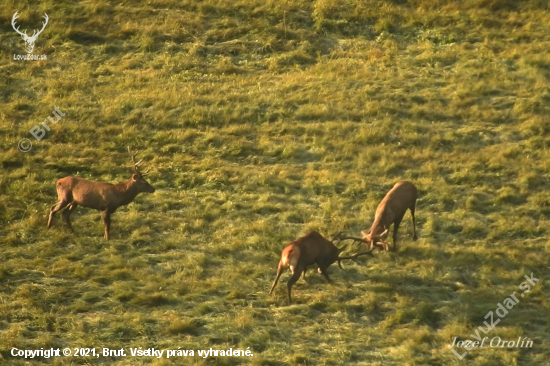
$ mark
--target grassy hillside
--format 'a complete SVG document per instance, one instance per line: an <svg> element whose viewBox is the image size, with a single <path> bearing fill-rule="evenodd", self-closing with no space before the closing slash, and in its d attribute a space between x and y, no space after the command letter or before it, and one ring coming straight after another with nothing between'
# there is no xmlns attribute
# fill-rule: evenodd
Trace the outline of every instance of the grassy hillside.
<svg viewBox="0 0 550 366"><path fill-rule="evenodd" d="M23 365L26 360L10 356L12 347L23 349L91 347L177 349L251 349L254 357L163 358L141 357L41 357L32 364L209 365L546 365L550 356L550 304L548 296L550 201L550 13L547 0L448 0L246 0L50 1L8 1L0 10L0 364ZM267 296L283 246L312 229L327 236L344 229L355 235L370 226L377 204L398 180L410 180L418 187L417 226L419 240L413 243L410 213L402 221L398 253L381 253L329 269L335 285L329 285L314 269L294 286L292 306L286 306L285 287L289 274L284 275L271 298ZM100 212L80 207L71 215L75 234L66 231L58 214L50 231L46 227L49 209L57 200L55 182L72 174L93 180L120 184L130 177L129 145L154 169L148 180L158 191L142 195L112 216L111 241L105 242ZM525 337L533 341L533 348L474 348L461 362L447 346L455 339L467 340L495 309L532 273L540 281L486 336L510 341ZM40 28L44 11L51 20L36 42L34 54L47 54L45 61L13 61L13 54L25 54L24 43L9 22L18 9L20 30ZM56 105L66 115L38 142L28 131L51 115ZM30 138L33 150L23 153L17 147L19 139Z"/></svg>

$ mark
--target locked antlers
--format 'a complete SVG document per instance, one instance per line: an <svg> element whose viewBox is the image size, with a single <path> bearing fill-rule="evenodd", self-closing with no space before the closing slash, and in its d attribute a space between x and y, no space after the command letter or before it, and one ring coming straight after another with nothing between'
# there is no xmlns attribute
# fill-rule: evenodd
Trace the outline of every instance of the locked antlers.
<svg viewBox="0 0 550 366"><path fill-rule="evenodd" d="M371 246L369 241L367 239L363 238L354 237L348 236L343 237L342 234L345 232L341 231L332 237L332 241L336 240L336 239L340 242L344 240L353 240L353 245L357 242L361 242L366 244L370 247L368 252L364 252L366 253L370 253L373 251L374 247L388 251L389 243L380 241L375 243ZM352 259L347 257L344 259Z"/></svg>

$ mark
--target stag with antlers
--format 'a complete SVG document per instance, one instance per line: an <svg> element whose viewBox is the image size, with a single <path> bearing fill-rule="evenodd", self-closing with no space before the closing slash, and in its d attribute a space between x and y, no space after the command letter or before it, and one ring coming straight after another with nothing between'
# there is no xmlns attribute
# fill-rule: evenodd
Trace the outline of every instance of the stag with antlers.
<svg viewBox="0 0 550 366"><path fill-rule="evenodd" d="M62 214L63 219L67 227L72 231L72 227L69 218L70 214L75 210L78 205L85 207L92 208L101 211L105 229L105 239L109 241L110 216L119 207L131 203L138 194L143 192L150 193L154 193L155 189L143 177L148 174L149 169L142 173L139 169L143 161L143 159L136 163L135 160L137 153L132 154L130 147L127 148L132 160L134 173L126 183L114 185L109 183L91 181L78 177L68 177L60 179L57 183L58 203L51 207L48 223L48 229L52 224L52 220L56 212L66 207Z"/></svg>
<svg viewBox="0 0 550 366"><path fill-rule="evenodd" d="M410 182L402 181L395 184L392 189L388 192L379 205L375 213L375 219L369 231L361 231L362 238L352 237L346 237L340 239L352 239L355 241L363 242L371 250L375 247L388 251L389 246L389 242L382 241L387 238L390 226L393 224L393 249L397 252L397 233L401 222L407 210L410 210L412 219L413 229L413 240L417 240L415 218L415 209L417 197L417 188Z"/></svg>
<svg viewBox="0 0 550 366"><path fill-rule="evenodd" d="M287 283L288 304L292 304L291 295L291 289L303 273L304 279L309 265L318 264L318 271L325 277L328 282L331 282L326 269L336 261L342 270L341 261L345 259L355 259L362 255L372 255L372 250L349 256L339 256L345 248L339 248L334 245L334 240L338 239L340 241L347 239L341 237L342 232L337 233L330 241L326 239L318 232L312 231L288 244L283 250L280 259L277 270L277 274L269 293L271 295L280 277L285 270L291 268L292 276Z"/></svg>

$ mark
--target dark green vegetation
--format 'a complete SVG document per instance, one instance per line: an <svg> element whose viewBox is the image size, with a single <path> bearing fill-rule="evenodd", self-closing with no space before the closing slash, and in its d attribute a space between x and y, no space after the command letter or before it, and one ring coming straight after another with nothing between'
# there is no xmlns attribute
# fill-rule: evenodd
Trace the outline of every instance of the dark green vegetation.
<svg viewBox="0 0 550 366"><path fill-rule="evenodd" d="M24 364L9 357L10 348L89 347L178 349L253 349L253 358L162 359L144 358L55 358L40 363L71 364L116 362L120 364L259 365L545 365L550 357L548 285L544 281L549 265L550 173L550 14L547 1L477 0L454 1L408 0L307 0L51 1L34 2L8 1L0 7L0 351L0 363ZM300 280L293 288L294 305L287 308L284 288L288 273L270 299L267 295L283 246L313 228L326 236L344 228L357 235L370 225L378 202L397 180L412 180L418 188L417 218L419 241L412 243L409 212L401 223L399 253L375 253L376 257L329 268L334 285L328 285L320 274L310 271L310 285ZM55 180L70 175L120 184L130 178L129 144L155 169L148 179L158 192L141 196L112 215L111 241L104 241L100 212L79 207L72 216L75 236L64 229L58 214L51 230L46 230L49 207L56 202ZM535 342L531 349L475 349L461 362L446 347L455 336L465 340L532 271L541 281L487 336L511 340L527 336ZM24 54L23 41L9 23L18 9L22 28L39 28L45 11L51 20L36 42L34 54L48 54L48 61L13 61L13 54ZM38 143L27 131L50 115L56 105L67 115ZM19 152L17 142L26 136L34 142L31 153Z"/></svg>

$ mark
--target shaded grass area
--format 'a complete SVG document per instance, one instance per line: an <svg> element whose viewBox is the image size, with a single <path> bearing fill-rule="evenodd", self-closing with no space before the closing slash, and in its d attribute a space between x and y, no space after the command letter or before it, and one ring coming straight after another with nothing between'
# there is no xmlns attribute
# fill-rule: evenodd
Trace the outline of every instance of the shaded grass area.
<svg viewBox="0 0 550 366"><path fill-rule="evenodd" d="M252 349L254 357L170 359L100 357L39 359L34 363L59 364L81 363L231 365L465 364L486 365L544 365L548 357L547 234L550 216L548 87L550 16L547 2L539 1L274 1L164 1L139 2L13 2L0 9L1 27L0 134L0 359L13 365L25 363L10 356L11 347L26 349L81 347L188 349ZM285 307L285 275L271 298L267 295L283 245L312 229L326 236L344 229L356 234L369 227L378 203L397 180L412 180L419 188L417 242L412 243L409 213L401 225L399 252L384 254L328 269L336 284L330 286L315 272L294 286L294 305ZM112 215L111 240L105 243L100 213L79 207L72 216L75 235L64 230L59 214L52 229L46 230L48 208L56 202L55 181L69 175L118 184L129 178L129 144L155 169L148 180L158 191L141 196ZM511 340L526 336L534 342L533 348L478 348L460 362L447 346L455 338L466 339L531 273L541 280L487 336ZM38 39L34 54L48 54L48 61L12 61L12 53L23 54L22 39L10 27L11 16L20 8L20 24L30 29L46 11L51 21ZM67 115L38 142L27 131L50 115L56 105ZM34 141L31 153L21 153L15 145L24 136Z"/></svg>

